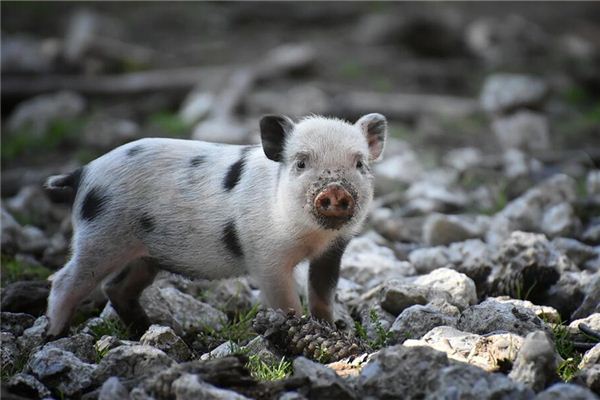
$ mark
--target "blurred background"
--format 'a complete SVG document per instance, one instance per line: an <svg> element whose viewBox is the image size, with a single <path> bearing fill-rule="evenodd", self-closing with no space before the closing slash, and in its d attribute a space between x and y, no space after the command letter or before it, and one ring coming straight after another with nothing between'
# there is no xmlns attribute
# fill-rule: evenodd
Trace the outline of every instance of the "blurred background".
<svg viewBox="0 0 600 400"><path fill-rule="evenodd" d="M378 206L387 206L379 214L379 221L394 213L402 227L380 227L379 232L399 243L422 243L422 216L435 212L491 216L531 186L560 171L569 174L575 181L580 194L598 189L600 177L589 173L600 165L600 8L598 3L496 3L280 2L200 3L177 2L161 3L2 2L1 56L3 225L12 218L14 231L3 232L3 258L21 254L29 264L59 267L68 253L68 208L51 205L42 193L40 184L51 174L70 171L123 143L147 136L175 137L234 143L258 142L258 119L264 113L283 113L297 118L314 112L353 120L368 112L379 112L388 116L391 136L383 162L376 167ZM560 226L580 237L590 219L585 215ZM412 225L407 218L418 218Z"/></svg>

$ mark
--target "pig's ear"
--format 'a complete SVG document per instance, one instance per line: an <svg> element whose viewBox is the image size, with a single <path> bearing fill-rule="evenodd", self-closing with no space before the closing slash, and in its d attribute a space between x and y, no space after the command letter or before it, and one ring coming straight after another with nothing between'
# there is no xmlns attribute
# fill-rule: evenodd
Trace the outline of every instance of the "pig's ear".
<svg viewBox="0 0 600 400"><path fill-rule="evenodd" d="M369 159L372 161L378 161L382 155L387 135L387 120L383 115L376 113L371 113L360 118L355 124L362 132L365 136L367 140L369 149Z"/></svg>
<svg viewBox="0 0 600 400"><path fill-rule="evenodd" d="M260 126L262 145L265 155L270 159L277 162L282 162L285 139L293 130L294 124L292 120L285 116L279 116L270 115L262 117L260 121Z"/></svg>

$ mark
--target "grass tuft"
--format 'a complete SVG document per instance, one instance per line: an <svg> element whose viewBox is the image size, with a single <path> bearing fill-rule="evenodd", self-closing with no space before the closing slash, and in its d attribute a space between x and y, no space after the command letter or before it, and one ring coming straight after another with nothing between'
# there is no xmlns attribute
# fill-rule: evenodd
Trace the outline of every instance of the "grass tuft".
<svg viewBox="0 0 600 400"><path fill-rule="evenodd" d="M284 379L292 373L292 363L283 356L279 362L271 363L264 362L258 355L250 355L246 367L250 372L252 377L260 381L272 381Z"/></svg>
<svg viewBox="0 0 600 400"><path fill-rule="evenodd" d="M129 339L130 335L128 330L121 321L113 319L107 319L98 325L94 325L89 328L91 333L97 341L104 336L113 336L123 340Z"/></svg>

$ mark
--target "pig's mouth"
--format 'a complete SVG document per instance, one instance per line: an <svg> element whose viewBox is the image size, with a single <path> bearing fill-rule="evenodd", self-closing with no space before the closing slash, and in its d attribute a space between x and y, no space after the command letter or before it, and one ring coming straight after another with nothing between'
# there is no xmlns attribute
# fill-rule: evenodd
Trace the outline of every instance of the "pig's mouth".
<svg viewBox="0 0 600 400"><path fill-rule="evenodd" d="M331 179L324 182L322 181L310 191L309 198L310 209L318 224L325 229L338 230L353 220L355 214L358 208L358 198L356 190L344 179Z"/></svg>

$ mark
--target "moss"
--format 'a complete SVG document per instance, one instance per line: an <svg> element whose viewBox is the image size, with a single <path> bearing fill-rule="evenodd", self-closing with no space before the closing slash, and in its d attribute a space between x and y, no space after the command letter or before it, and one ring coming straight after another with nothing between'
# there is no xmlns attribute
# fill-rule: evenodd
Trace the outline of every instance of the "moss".
<svg viewBox="0 0 600 400"><path fill-rule="evenodd" d="M9 283L26 280L45 280L51 275L52 271L45 267L38 265L34 265L19 261L10 257L2 256L1 261L1 273L2 271L1 282L3 287Z"/></svg>

